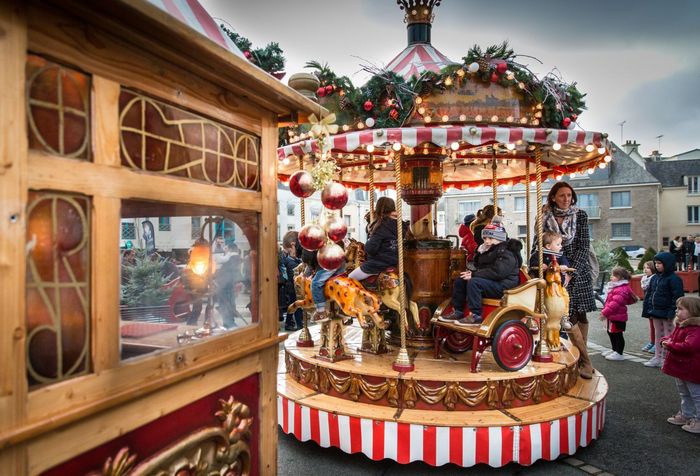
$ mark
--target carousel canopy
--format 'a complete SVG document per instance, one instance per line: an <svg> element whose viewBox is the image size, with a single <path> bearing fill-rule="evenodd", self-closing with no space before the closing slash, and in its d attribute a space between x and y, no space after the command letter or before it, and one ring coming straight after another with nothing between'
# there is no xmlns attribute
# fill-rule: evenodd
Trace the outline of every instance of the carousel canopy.
<svg viewBox="0 0 700 476"><path fill-rule="evenodd" d="M386 70L397 74L407 80L415 76L417 77L426 71L430 71L438 73L445 67L454 63L429 43L417 43L408 46L387 64Z"/></svg>

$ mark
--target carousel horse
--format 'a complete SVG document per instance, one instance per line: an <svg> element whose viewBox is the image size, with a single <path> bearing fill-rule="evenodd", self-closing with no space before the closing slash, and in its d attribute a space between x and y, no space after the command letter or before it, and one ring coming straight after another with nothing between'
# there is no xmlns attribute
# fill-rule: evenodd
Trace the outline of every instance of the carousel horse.
<svg viewBox="0 0 700 476"><path fill-rule="evenodd" d="M367 290L356 281L343 276L333 276L324 284L324 293L327 300L335 302L346 316L357 318L363 328L371 327L368 317L372 319L375 326L380 329L386 329L389 324L379 314L380 303L376 296ZM303 264L295 269L295 289L298 300L289 305L287 312L291 314L299 308L310 310L315 307L312 299L311 288L312 276L305 276Z"/></svg>
<svg viewBox="0 0 700 476"><path fill-rule="evenodd" d="M546 328L543 329L545 338L551 350L556 351L560 350L560 330L563 319L568 315L569 309L569 295L562 281L562 273L559 265L554 259L551 264L544 273L546 284L544 292L544 308L547 319Z"/></svg>
<svg viewBox="0 0 700 476"><path fill-rule="evenodd" d="M400 309L399 299L400 295L399 280L398 273L392 270L380 273L375 277L368 278L362 282L363 286L371 291L376 291L382 303L398 313ZM365 260L366 255L363 243L350 238L350 242L346 249L346 268L348 272L359 266ZM420 324L417 304L409 299L408 304L409 309L417 328Z"/></svg>

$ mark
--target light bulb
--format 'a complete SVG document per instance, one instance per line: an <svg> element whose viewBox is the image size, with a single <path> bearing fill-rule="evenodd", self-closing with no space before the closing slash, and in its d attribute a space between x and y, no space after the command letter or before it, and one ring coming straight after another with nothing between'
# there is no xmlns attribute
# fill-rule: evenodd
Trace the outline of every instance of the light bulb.
<svg viewBox="0 0 700 476"><path fill-rule="evenodd" d="M555 150L560 150L561 148L561 144L559 143L555 143L552 145L552 149Z"/></svg>
<svg viewBox="0 0 700 476"><path fill-rule="evenodd" d="M430 116L425 116L424 118L424 122L429 123L433 120L432 119Z"/></svg>
<svg viewBox="0 0 700 476"><path fill-rule="evenodd" d="M285 165L285 166L289 164L290 163L290 159L287 157L285 157L282 161L283 165Z"/></svg>
<svg viewBox="0 0 700 476"><path fill-rule="evenodd" d="M587 146L586 144L585 150L588 152L592 152L595 148L596 147L592 144L588 144Z"/></svg>
<svg viewBox="0 0 700 476"><path fill-rule="evenodd" d="M445 79L444 84L447 86L451 86L453 83L453 81L451 77L449 76Z"/></svg>
<svg viewBox="0 0 700 476"><path fill-rule="evenodd" d="M447 115L443 115L441 119L442 119L442 122L448 122L449 120L449 116Z"/></svg>
<svg viewBox="0 0 700 476"><path fill-rule="evenodd" d="M601 147L597 149L597 152L600 154L604 154L606 152L606 148L602 147Z"/></svg>
<svg viewBox="0 0 700 476"><path fill-rule="evenodd" d="M415 103L417 104L421 104L423 101L422 97L418 96L417 98L416 96Z"/></svg>
<svg viewBox="0 0 700 476"><path fill-rule="evenodd" d="M607 155L604 157L604 161L606 162L610 162L612 159L613 158L609 155Z"/></svg>
<svg viewBox="0 0 700 476"><path fill-rule="evenodd" d="M607 164L603 162L598 165L598 167L601 169L605 169L607 166Z"/></svg>
<svg viewBox="0 0 700 476"><path fill-rule="evenodd" d="M401 143L399 142L395 142L392 146L393 150L396 151L400 151L402 147Z"/></svg>
<svg viewBox="0 0 700 476"><path fill-rule="evenodd" d="M459 120L462 121L466 121L467 116L465 114L462 114L459 116Z"/></svg>
<svg viewBox="0 0 700 476"><path fill-rule="evenodd" d="M368 144L370 145L367 145L366 149L368 153L373 153L375 149L373 144Z"/></svg>
<svg viewBox="0 0 700 476"><path fill-rule="evenodd" d="M451 149L455 151L459 149L459 146L458 142L452 142L450 146Z"/></svg>
<svg viewBox="0 0 700 476"><path fill-rule="evenodd" d="M499 119L497 115L493 115L491 118L491 122L498 122Z"/></svg>
<svg viewBox="0 0 700 476"><path fill-rule="evenodd" d="M482 121L482 115L479 114L475 116L475 121L479 122Z"/></svg>
<svg viewBox="0 0 700 476"><path fill-rule="evenodd" d="M422 106L418 108L418 112L420 115L424 115L425 113L425 107L422 107Z"/></svg>
<svg viewBox="0 0 700 476"><path fill-rule="evenodd" d="M506 146L507 149L510 150L514 150L515 148L515 144L513 143L508 143Z"/></svg>

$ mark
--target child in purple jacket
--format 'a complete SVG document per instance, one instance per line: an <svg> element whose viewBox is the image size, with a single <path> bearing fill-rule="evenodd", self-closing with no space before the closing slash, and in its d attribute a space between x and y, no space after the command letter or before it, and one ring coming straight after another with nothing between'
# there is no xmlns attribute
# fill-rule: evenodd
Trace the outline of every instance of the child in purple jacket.
<svg viewBox="0 0 700 476"><path fill-rule="evenodd" d="M626 328L626 322L628 318L627 306L636 302L638 299L630 287L629 282L631 275L627 269L618 266L612 269L610 281L607 286L607 295L604 307L601 313L600 320L607 320L607 332L611 341L612 350L604 354L607 360L618 361L625 360L623 354L625 343L623 334Z"/></svg>

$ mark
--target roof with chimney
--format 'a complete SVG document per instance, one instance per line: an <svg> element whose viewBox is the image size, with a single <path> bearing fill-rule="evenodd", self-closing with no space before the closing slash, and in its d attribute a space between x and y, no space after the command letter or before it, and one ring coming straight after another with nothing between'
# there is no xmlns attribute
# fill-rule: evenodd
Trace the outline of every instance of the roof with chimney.
<svg viewBox="0 0 700 476"><path fill-rule="evenodd" d="M691 176L700 176L700 158L696 159L669 159L651 160L647 161L646 166L647 171L657 178L661 183L663 187L685 187L684 177ZM674 157L682 156L689 154L687 152Z"/></svg>
<svg viewBox="0 0 700 476"><path fill-rule="evenodd" d="M576 186L589 187L616 185L647 184L658 184L659 180L645 169L646 168L642 165L618 146L613 144L612 160L605 169L596 168L592 174L575 179Z"/></svg>

